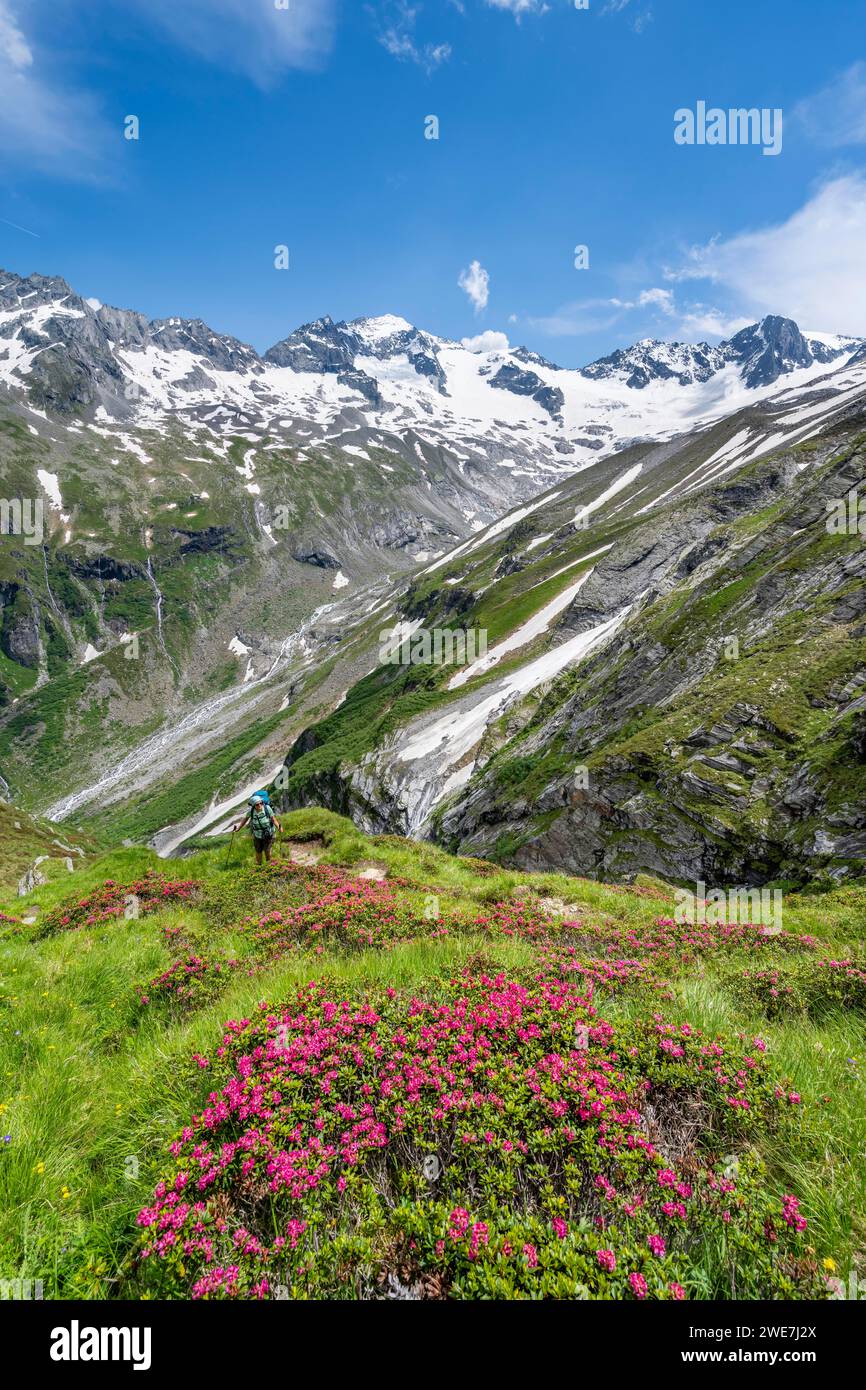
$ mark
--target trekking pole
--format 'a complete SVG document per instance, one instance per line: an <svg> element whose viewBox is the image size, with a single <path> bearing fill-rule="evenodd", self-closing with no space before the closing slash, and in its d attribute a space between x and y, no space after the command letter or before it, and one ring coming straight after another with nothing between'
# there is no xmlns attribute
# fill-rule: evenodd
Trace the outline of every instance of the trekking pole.
<svg viewBox="0 0 866 1390"><path fill-rule="evenodd" d="M228 867L230 856L232 851L234 838L235 834L235 830L233 828L232 832L226 858L224 865L224 869Z"/></svg>

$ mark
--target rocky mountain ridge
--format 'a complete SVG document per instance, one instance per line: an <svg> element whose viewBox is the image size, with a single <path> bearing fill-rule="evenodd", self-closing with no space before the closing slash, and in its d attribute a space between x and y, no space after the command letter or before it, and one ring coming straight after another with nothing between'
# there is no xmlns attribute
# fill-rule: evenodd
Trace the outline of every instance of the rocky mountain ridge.
<svg viewBox="0 0 866 1390"><path fill-rule="evenodd" d="M144 315L81 298L61 278L0 272L0 390L21 393L38 409L95 419L110 431L124 422L163 429L168 418L207 424L217 437L242 426L270 428L289 438L306 423L302 438L316 442L328 437L356 450L378 442L423 463L428 449L446 449L489 493L494 486L505 501L530 495L558 475L585 466L599 449L621 447L637 437L665 437L731 409L735 392L758 399L787 375L799 384L866 347L862 339L803 333L793 321L772 315L715 346L646 340L578 370L563 369L528 349L453 342L426 332L393 315L335 323L328 315L302 326L263 353L199 321L174 318L148 321Z"/></svg>

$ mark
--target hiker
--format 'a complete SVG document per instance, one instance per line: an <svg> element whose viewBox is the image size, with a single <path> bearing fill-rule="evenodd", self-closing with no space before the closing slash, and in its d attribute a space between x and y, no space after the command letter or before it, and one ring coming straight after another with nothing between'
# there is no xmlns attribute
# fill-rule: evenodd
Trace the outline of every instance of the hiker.
<svg viewBox="0 0 866 1390"><path fill-rule="evenodd" d="M263 854L266 862L270 862L272 843L276 829L282 830L282 825L276 817L268 801L262 795L258 794L252 797L249 803L250 809L242 822L232 827L234 832L241 829L249 822L251 830L257 865L261 867Z"/></svg>

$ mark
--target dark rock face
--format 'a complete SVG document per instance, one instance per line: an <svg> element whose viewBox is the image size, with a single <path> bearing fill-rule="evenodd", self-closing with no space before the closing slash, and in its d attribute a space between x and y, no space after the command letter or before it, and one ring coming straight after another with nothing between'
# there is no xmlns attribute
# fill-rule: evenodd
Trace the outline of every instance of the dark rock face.
<svg viewBox="0 0 866 1390"><path fill-rule="evenodd" d="M510 363L504 363L488 381L488 385L494 388L507 390L515 394L530 397L543 407L552 417L561 411L564 404L564 394L560 389L546 385L535 373L518 368Z"/></svg>
<svg viewBox="0 0 866 1390"><path fill-rule="evenodd" d="M371 536L376 544L387 549L404 550L412 546L441 549L458 542L457 534L446 524L419 514L402 514L381 522L372 523Z"/></svg>
<svg viewBox="0 0 866 1390"><path fill-rule="evenodd" d="M185 530L177 528L172 529L172 536L181 541L181 552L185 555L208 553L215 551L230 553L237 538L229 526L209 526L196 531Z"/></svg>
<svg viewBox="0 0 866 1390"><path fill-rule="evenodd" d="M539 404L553 417L559 417L564 405L564 394L558 387L545 386L533 394L533 399Z"/></svg>
<svg viewBox="0 0 866 1390"><path fill-rule="evenodd" d="M726 363L722 348L715 349L704 343L693 346L676 343L671 344L656 340L646 340L628 349L619 350L582 369L582 375L593 380L602 380L612 377L621 377L630 388L643 389L654 381L675 379L683 386L706 381Z"/></svg>
<svg viewBox="0 0 866 1390"><path fill-rule="evenodd" d="M342 371L338 375L339 383L359 392L374 408L382 405L382 398L377 383L374 378L361 371Z"/></svg>
<svg viewBox="0 0 866 1390"><path fill-rule="evenodd" d="M2 640L3 650L9 658L26 668L37 669L39 664L40 647L38 622L35 613L29 617L21 616L14 623L4 624Z"/></svg>
<svg viewBox="0 0 866 1390"><path fill-rule="evenodd" d="M525 568L525 564L516 557L507 553L497 564L494 573L494 578L499 579L511 574L520 572Z"/></svg>
<svg viewBox="0 0 866 1390"><path fill-rule="evenodd" d="M142 578L144 572L133 563L117 559L107 554L99 554L90 557L70 556L63 557L70 571L77 577L84 580L113 580L124 581Z"/></svg>
<svg viewBox="0 0 866 1390"><path fill-rule="evenodd" d="M362 341L342 324L335 324L329 315L301 327L265 352L264 360L297 371L336 373L349 372L354 368L354 357L361 352L363 347Z"/></svg>
<svg viewBox="0 0 866 1390"><path fill-rule="evenodd" d="M426 618L436 613L444 620L467 613L472 609L476 596L471 590L458 586L448 586L441 589L434 589L426 595L419 596L416 592L415 585L409 585L402 606L403 612L408 619Z"/></svg>
<svg viewBox="0 0 866 1390"><path fill-rule="evenodd" d="M552 370L560 370L556 365L538 353L521 346L513 350L512 355L525 364L529 366L536 366Z"/></svg>
<svg viewBox="0 0 866 1390"><path fill-rule="evenodd" d="M35 670L39 667L41 649L38 607L30 594L22 587L14 583L0 583L0 649L11 660L28 669Z"/></svg>
<svg viewBox="0 0 866 1390"><path fill-rule="evenodd" d="M321 548L302 548L293 551L293 558L300 563L309 564L319 568L328 569L340 569L340 561L327 551Z"/></svg>
<svg viewBox="0 0 866 1390"><path fill-rule="evenodd" d="M436 389L444 396L449 395L445 383L445 373L443 373L441 361L431 353L425 352L423 348L417 350L410 346L407 352L411 364L417 372L418 377L427 377L436 382Z"/></svg>
<svg viewBox="0 0 866 1390"><path fill-rule="evenodd" d="M447 395L446 377L443 368L435 355L421 348L417 348L412 345L407 345L407 353L416 373L436 382L440 394Z"/></svg>
<svg viewBox="0 0 866 1390"><path fill-rule="evenodd" d="M169 351L183 349L207 357L216 370L229 371L261 370L260 359L254 349L230 336L216 334L202 320L171 319L155 321L150 325L148 340Z"/></svg>
<svg viewBox="0 0 866 1390"><path fill-rule="evenodd" d="M730 359L741 364L745 384L749 387L771 384L784 372L811 365L815 358L809 344L794 321L776 316L768 316L760 324L746 328L732 338L727 346ZM829 360L825 355L817 360Z"/></svg>

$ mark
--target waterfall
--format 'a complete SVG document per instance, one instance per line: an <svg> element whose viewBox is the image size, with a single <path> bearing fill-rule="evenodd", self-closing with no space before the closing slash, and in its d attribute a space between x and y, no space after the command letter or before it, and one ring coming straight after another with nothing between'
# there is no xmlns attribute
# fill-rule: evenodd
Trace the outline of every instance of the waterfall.
<svg viewBox="0 0 866 1390"><path fill-rule="evenodd" d="M159 645L176 673L177 668L166 646L163 631L163 621L162 614L164 599L153 571L152 560L148 556L147 563L147 575L155 594L156 606L157 634Z"/></svg>
<svg viewBox="0 0 866 1390"><path fill-rule="evenodd" d="M162 618L163 596L158 585L153 571L151 557L147 558L147 574L154 591L156 599L156 610L158 641L165 652L165 645L163 635Z"/></svg>

